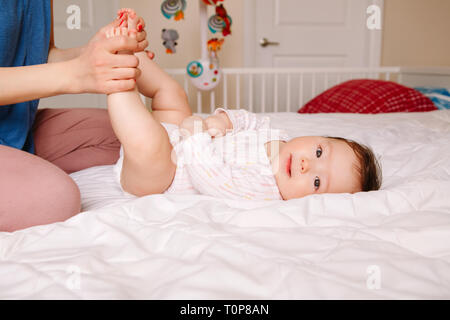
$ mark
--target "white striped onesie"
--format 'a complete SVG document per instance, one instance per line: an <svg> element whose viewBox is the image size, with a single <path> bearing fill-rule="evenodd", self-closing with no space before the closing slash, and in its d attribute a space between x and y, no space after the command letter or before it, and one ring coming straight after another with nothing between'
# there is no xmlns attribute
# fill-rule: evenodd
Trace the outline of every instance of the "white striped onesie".
<svg viewBox="0 0 450 320"><path fill-rule="evenodd" d="M177 167L174 179L171 185L164 193L179 194L202 194L222 198L260 200L282 200L266 151L264 144L272 140L290 140L285 131L271 129L269 125L269 118L259 116L242 109L238 110L231 110L219 108L213 113L226 112L233 125L233 130L222 137L212 139L207 132L197 133L187 138L181 138L178 126L173 124L161 123L167 131L177 157ZM122 147L120 157L115 166L116 176L120 185L120 175L123 159L123 152Z"/></svg>

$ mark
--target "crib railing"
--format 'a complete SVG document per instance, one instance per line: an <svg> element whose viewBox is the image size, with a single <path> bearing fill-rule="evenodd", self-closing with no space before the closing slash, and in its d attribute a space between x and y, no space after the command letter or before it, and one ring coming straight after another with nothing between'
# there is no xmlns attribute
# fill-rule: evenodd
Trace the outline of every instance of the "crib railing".
<svg viewBox="0 0 450 320"><path fill-rule="evenodd" d="M239 109L244 108L253 112L288 112L295 111L305 103L322 92L335 85L348 80L359 78L380 79L401 82L400 67L381 67L377 68L224 68L221 83L213 90L206 92L197 89L191 85L185 69L165 69L168 73L176 79L184 88L188 96L190 104L197 113L208 113L220 106Z"/></svg>

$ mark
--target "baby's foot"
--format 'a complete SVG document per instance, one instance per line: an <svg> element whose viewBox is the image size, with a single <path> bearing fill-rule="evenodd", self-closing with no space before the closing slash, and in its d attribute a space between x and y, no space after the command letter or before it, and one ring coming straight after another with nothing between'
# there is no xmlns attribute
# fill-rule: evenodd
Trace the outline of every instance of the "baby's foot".
<svg viewBox="0 0 450 320"><path fill-rule="evenodd" d="M136 38L137 33L135 29L130 29L126 27L115 27L108 29L106 32L106 37L109 38L115 37L118 36L128 36L132 38ZM133 52L129 51L120 51L119 54L133 54Z"/></svg>
<svg viewBox="0 0 450 320"><path fill-rule="evenodd" d="M118 11L118 19L121 19L121 22L120 27L128 27L129 30L137 30L138 17L137 17L136 13L133 9L127 8L123 8Z"/></svg>

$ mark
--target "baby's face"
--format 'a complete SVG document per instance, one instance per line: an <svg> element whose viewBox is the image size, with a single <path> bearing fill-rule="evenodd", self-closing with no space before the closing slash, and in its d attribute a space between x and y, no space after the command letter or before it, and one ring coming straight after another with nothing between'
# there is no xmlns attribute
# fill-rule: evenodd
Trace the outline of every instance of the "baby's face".
<svg viewBox="0 0 450 320"><path fill-rule="evenodd" d="M301 137L295 138L287 142L281 142L278 156L272 162L276 181L281 194L284 200L299 198L316 193L352 193L360 191L360 185L355 167L357 164L357 159L353 150L346 142L334 139L317 136Z"/></svg>

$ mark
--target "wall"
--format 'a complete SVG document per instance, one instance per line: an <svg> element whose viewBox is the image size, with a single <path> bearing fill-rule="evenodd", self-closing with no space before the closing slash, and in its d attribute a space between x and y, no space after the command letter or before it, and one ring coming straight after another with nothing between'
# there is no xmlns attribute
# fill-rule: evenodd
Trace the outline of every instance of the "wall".
<svg viewBox="0 0 450 320"><path fill-rule="evenodd" d="M450 65L450 44L448 30L450 30L450 0L384 0L382 53L381 54L381 65L427 66ZM185 14L185 20L178 22L164 18L160 11L161 0L120 0L121 6L134 8L146 20L150 43L150 48L155 51L157 62L164 68L184 68L188 62L200 56L199 39L198 0L189 0ZM219 55L223 67L240 67L244 66L243 55L244 4L244 0L225 0L225 6L233 18L232 35L228 37ZM177 29L180 35L177 48L178 53L174 55L167 55L162 45L161 32L162 28L170 28ZM210 12L212 15L212 7L209 7Z"/></svg>
<svg viewBox="0 0 450 320"><path fill-rule="evenodd" d="M396 65L409 66L450 66L450 0L384 0L384 16L382 54L381 65L386 66Z"/></svg>
<svg viewBox="0 0 450 320"><path fill-rule="evenodd" d="M185 19L180 21L168 20L161 13L160 7L163 0L120 0L121 7L127 7L135 9L146 21L146 29L150 43L149 48L155 52L158 64L164 68L185 68L190 61L201 57L200 49L199 20L199 4L198 0L188 0L185 15ZM243 40L243 0L225 0L224 5L233 20L232 29L232 35L225 38L225 42L219 54L220 61L222 67L238 67L243 66L242 44ZM165 54L165 48L162 44L161 33L162 28L171 29L176 29L180 36L177 47L177 53L172 55ZM213 6L208 6L208 16L212 15L214 11ZM209 38L215 36L209 32Z"/></svg>
<svg viewBox="0 0 450 320"><path fill-rule="evenodd" d="M448 32L450 28L450 0L384 0L384 6L382 30L383 34L380 65L385 66L399 65L404 66L450 66L450 44ZM133 8L146 20L148 36L150 43L149 49L155 52L156 56L155 61L163 68L185 68L190 61L200 58L200 45L198 0L187 0L187 7L184 20L180 21L168 20L161 14L160 7L163 0L120 0L120 6ZM225 38L225 43L219 53L220 62L222 67L244 67L243 45L244 41L244 25L245 21L244 8L244 0L226 0L224 4L233 20L232 35ZM177 48L177 53L173 55L166 54L161 37L162 28L176 29L180 36ZM202 112L208 112L210 103L207 93L202 100ZM222 106L223 97L220 88L217 88L215 106ZM195 111L197 102L192 89L189 94L189 102ZM229 92L228 101L232 103L235 99L234 92ZM228 87L233 88L235 84L234 79L229 79ZM209 15L213 14L213 8L208 5ZM180 84L184 84L179 77Z"/></svg>

